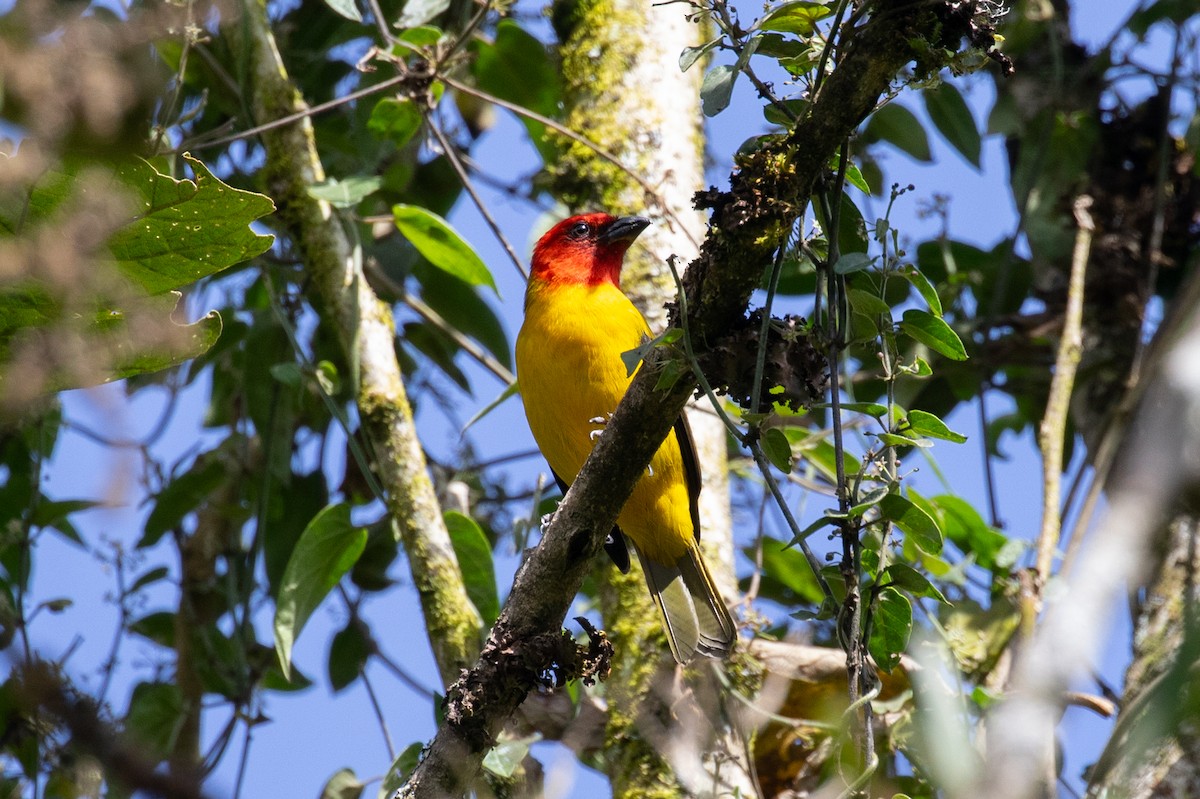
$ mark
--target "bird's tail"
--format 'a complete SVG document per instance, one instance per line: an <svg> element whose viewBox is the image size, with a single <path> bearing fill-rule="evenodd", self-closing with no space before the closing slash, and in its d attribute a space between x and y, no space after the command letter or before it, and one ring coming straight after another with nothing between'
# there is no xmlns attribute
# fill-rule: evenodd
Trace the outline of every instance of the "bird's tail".
<svg viewBox="0 0 1200 799"><path fill-rule="evenodd" d="M736 627L697 546L694 542L674 564L665 565L652 560L635 547L651 594L659 610L672 653L677 662L684 665L698 652L706 657L725 658L731 653L736 636Z"/></svg>

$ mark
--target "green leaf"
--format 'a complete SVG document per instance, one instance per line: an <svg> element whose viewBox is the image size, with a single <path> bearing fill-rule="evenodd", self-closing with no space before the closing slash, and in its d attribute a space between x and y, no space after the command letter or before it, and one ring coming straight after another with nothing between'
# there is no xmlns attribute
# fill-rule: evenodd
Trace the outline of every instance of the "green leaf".
<svg viewBox="0 0 1200 799"><path fill-rule="evenodd" d="M414 742L404 749L391 765L381 784L379 791L380 799L391 799L404 784L419 762L423 746L422 742Z"/></svg>
<svg viewBox="0 0 1200 799"><path fill-rule="evenodd" d="M169 311L154 312L153 304L129 313L114 310L109 317L110 322L118 323L117 329L110 331L111 337L101 341L114 356L113 368L104 377L107 382L162 371L203 355L218 341L223 328L222 319L216 311L210 312L193 324L180 325L171 320ZM137 335L132 328L135 322L144 323L151 316L159 317L160 332L164 334L161 340L148 340ZM177 291L162 297L174 306L182 296ZM69 387L58 381L59 389Z"/></svg>
<svg viewBox="0 0 1200 799"><path fill-rule="evenodd" d="M898 447L912 447L927 448L932 446L932 442L921 439L903 435L888 433L881 433L877 436L880 442L887 446Z"/></svg>
<svg viewBox="0 0 1200 799"><path fill-rule="evenodd" d="M844 257L850 253L866 253L869 245L865 221L860 210L848 194L843 193L840 202L837 237L839 256ZM828 237L833 220L827 219L821 202L817 200L812 203L813 213Z"/></svg>
<svg viewBox="0 0 1200 799"><path fill-rule="evenodd" d="M427 263L419 262L412 268L412 274L421 285L421 297L428 306L453 328L480 343L505 367L512 368L511 348L507 334L496 312L482 296L479 289L458 278L439 269L430 267Z"/></svg>
<svg viewBox="0 0 1200 799"><path fill-rule="evenodd" d="M880 668L889 673L899 664L901 655L907 647L912 628L912 607L909 599L897 590L891 587L880 590L875 603L870 636L868 642L868 650Z"/></svg>
<svg viewBox="0 0 1200 799"><path fill-rule="evenodd" d="M807 36L811 35L815 29L815 22L831 14L833 9L822 3L805 0L790 0L773 9L755 25L758 29Z"/></svg>
<svg viewBox="0 0 1200 799"><path fill-rule="evenodd" d="M909 592L916 596L932 598L940 602L949 604L942 592L925 576L909 565L902 563L894 563L885 570L884 580L889 581L899 588Z"/></svg>
<svg viewBox="0 0 1200 799"><path fill-rule="evenodd" d="M511 20L506 18L497 24L494 43L480 42L476 47L477 56L471 68L479 88L502 99L549 117L558 117L562 92L562 78L544 43Z"/></svg>
<svg viewBox="0 0 1200 799"><path fill-rule="evenodd" d="M320 799L358 799L362 794L365 784L357 779L353 770L347 768L343 768L333 774L322 789Z"/></svg>
<svg viewBox="0 0 1200 799"><path fill-rule="evenodd" d="M852 162L848 162L845 174L845 180L851 185L867 194L871 194L871 188L869 184L858 166Z"/></svg>
<svg viewBox="0 0 1200 799"><path fill-rule="evenodd" d="M679 66L681 71L686 72L705 54L714 48L720 41L720 39L714 39L702 45L684 48L679 57Z"/></svg>
<svg viewBox="0 0 1200 799"><path fill-rule="evenodd" d="M700 93L702 104L702 109L705 116L713 117L728 107L737 75L735 67L728 65L718 65L709 70L705 75L702 82Z"/></svg>
<svg viewBox="0 0 1200 799"><path fill-rule="evenodd" d="M841 256L834 265L833 269L835 273L844 275L868 269L873 263L875 259L862 252L851 252Z"/></svg>
<svg viewBox="0 0 1200 799"><path fill-rule="evenodd" d="M363 18L361 13L353 0L324 0L325 4L336 13L349 20L356 22L362 22Z"/></svg>
<svg viewBox="0 0 1200 799"><path fill-rule="evenodd" d="M933 414L918 410L909 411L907 419L908 425L912 431L926 437L951 441L955 443L963 443L967 441L967 436L953 431L939 418Z"/></svg>
<svg viewBox="0 0 1200 799"><path fill-rule="evenodd" d="M942 135L965 159L978 169L980 167L981 139L980 133L968 106L955 86L949 83L943 83L936 87L926 89L921 93L929 116Z"/></svg>
<svg viewBox="0 0 1200 799"><path fill-rule="evenodd" d="M159 611L148 614L129 623L129 631L141 636L152 642L169 649L174 648L175 630L175 613Z"/></svg>
<svg viewBox="0 0 1200 799"><path fill-rule="evenodd" d="M915 340L925 345L946 357L956 361L966 360L968 356L961 340L955 332L944 320L927 312L914 309L905 311L899 326L901 330Z"/></svg>
<svg viewBox="0 0 1200 799"><path fill-rule="evenodd" d="M133 593L146 586L164 579L168 576L169 572L168 568L164 566L159 566L149 570L135 580L129 589L129 593Z"/></svg>
<svg viewBox="0 0 1200 799"><path fill-rule="evenodd" d="M778 428L772 427L764 430L761 439L761 443L764 454L774 467L785 473L790 473L792 468L792 457L791 444L784 432Z"/></svg>
<svg viewBox="0 0 1200 799"><path fill-rule="evenodd" d="M927 162L933 161L927 136L924 127L914 114L903 106L895 103L889 103L872 114L864 130L864 139L868 142L883 140L893 145L918 161Z"/></svg>
<svg viewBox="0 0 1200 799"><path fill-rule="evenodd" d="M275 647L284 675L290 674L292 647L312 613L330 591L358 559L366 545L367 531L351 523L349 505L338 504L326 507L315 516L303 532L289 560L279 589L274 622Z"/></svg>
<svg viewBox="0 0 1200 799"><path fill-rule="evenodd" d="M424 25L449 8L451 0L406 0L399 18L395 24L400 28L413 28Z"/></svg>
<svg viewBox="0 0 1200 799"><path fill-rule="evenodd" d="M976 561L982 568L990 570L997 568L996 558L998 554L1008 541L1007 537L987 523L971 504L959 497L951 495L939 495L929 499L940 511L941 521L946 537L967 555L974 555Z"/></svg>
<svg viewBox="0 0 1200 799"><path fill-rule="evenodd" d="M514 738L502 737L499 743L488 752L483 759L482 764L483 769L503 779L511 779L529 753L531 743L541 738L540 734L525 738Z"/></svg>
<svg viewBox="0 0 1200 799"><path fill-rule="evenodd" d="M867 402L842 402L839 407L842 411L846 411L865 414L877 418L883 417L887 415L887 406L879 403ZM832 407L829 403L823 403L812 407Z"/></svg>
<svg viewBox="0 0 1200 799"><path fill-rule="evenodd" d="M382 179L377 176L367 176L357 175L340 180L331 177L322 183L312 185L307 188L308 194L316 199L323 200L340 209L349 209L354 207L366 197L378 190L382 184Z"/></svg>
<svg viewBox="0 0 1200 799"><path fill-rule="evenodd" d="M890 487L885 485L876 488L859 497L855 504L847 510L847 515L852 518L862 516L869 510L879 504L880 501L890 493Z"/></svg>
<svg viewBox="0 0 1200 799"><path fill-rule="evenodd" d="M404 147L418 131L423 121L423 115L411 99L384 98L377 102L367 123L368 130L378 138L391 141L396 147Z"/></svg>
<svg viewBox="0 0 1200 799"><path fill-rule="evenodd" d="M140 160L119 170L120 181L140 194L134 221L114 233L108 244L121 272L150 294L158 294L183 287L265 252L273 242L273 236L256 234L250 227L251 222L274 211L274 204L264 195L232 188L214 177L202 162L185 154L184 158L195 172L195 180L178 180L158 172L147 162Z"/></svg>
<svg viewBox="0 0 1200 799"><path fill-rule="evenodd" d="M331 686L336 693L354 682L359 677L370 655L370 645L366 637L361 623L353 619L334 636L330 646L327 669Z"/></svg>
<svg viewBox="0 0 1200 799"><path fill-rule="evenodd" d="M808 561L798 549L785 547L779 542L773 539L768 539L763 541L762 554L764 595L786 604L794 604L798 602L820 603L823 597L823 593ZM750 550L745 553L753 560L756 554Z"/></svg>
<svg viewBox="0 0 1200 799"><path fill-rule="evenodd" d="M900 271L901 276L905 278L920 294L927 304L933 314L940 317L944 314L940 298L935 288L925 275L914 266L910 265Z"/></svg>
<svg viewBox="0 0 1200 799"><path fill-rule="evenodd" d="M443 515L459 564L467 594L488 626L495 622L500 610L491 545L483 531L474 519L457 511L449 510Z"/></svg>
<svg viewBox="0 0 1200 799"><path fill-rule="evenodd" d="M496 286L492 275L471 246L441 217L421 207L399 204L393 207L394 220L399 230L432 265L472 285L486 285L495 290Z"/></svg>
<svg viewBox="0 0 1200 799"><path fill-rule="evenodd" d="M890 306L875 293L856 288L849 288L847 292L847 298L854 311L868 317L890 317Z"/></svg>
<svg viewBox="0 0 1200 799"><path fill-rule="evenodd" d="M937 523L929 514L900 494L891 493L879 503L882 518L892 522L906 534L921 551L931 554L938 554L943 546L942 533Z"/></svg>
<svg viewBox="0 0 1200 799"><path fill-rule="evenodd" d="M133 689L127 714L124 719L124 729L153 761L164 759L173 751L173 746L184 720L184 702L180 689L174 684L154 682L141 682Z"/></svg>
<svg viewBox="0 0 1200 799"><path fill-rule="evenodd" d="M137 544L138 548L150 547L157 543L164 533L176 527L184 518L207 500L228 477L226 465L216 451L200 455L186 472L173 479L156 495L153 508L147 518L142 537Z"/></svg>
<svg viewBox="0 0 1200 799"><path fill-rule="evenodd" d="M1021 614L1013 600L997 595L986 609L973 600L967 598L959 599L952 605L939 607L939 619L946 632L945 639L958 666L969 680L976 681L988 674L993 668L1020 625Z"/></svg>

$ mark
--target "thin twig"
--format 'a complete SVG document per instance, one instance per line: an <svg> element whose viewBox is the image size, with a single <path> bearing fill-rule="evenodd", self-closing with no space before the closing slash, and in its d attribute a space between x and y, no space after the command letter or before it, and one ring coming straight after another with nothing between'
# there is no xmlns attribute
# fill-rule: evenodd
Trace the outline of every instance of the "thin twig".
<svg viewBox="0 0 1200 799"><path fill-rule="evenodd" d="M624 172L650 196L668 219L683 232L689 241L698 249L699 244L684 223L667 204L654 187L643 177L625 164L616 156L587 137L550 118L516 104L507 101L459 81L447 75L440 75L439 78L447 85L459 91L503 108L540 123L575 142L592 150L599 156Z"/></svg>
<svg viewBox="0 0 1200 799"><path fill-rule="evenodd" d="M362 98L378 93L409 80L411 75L401 74L375 84L350 93L345 96L307 107L302 111L296 112L234 134L208 141L195 140L169 152L174 155L189 151L205 150L226 145L236 141L253 137L265 132L291 124L302 119L309 118Z"/></svg>
<svg viewBox="0 0 1200 799"><path fill-rule="evenodd" d="M462 184L487 224L523 278L528 279L529 274L515 250L475 189L465 168L459 159L457 153L427 110L426 119L428 125Z"/></svg>
<svg viewBox="0 0 1200 799"><path fill-rule="evenodd" d="M509 385L515 381L515 375L480 346L451 325L438 313L413 294L405 292L403 296L402 302L426 321L433 325L452 338L459 347L505 385Z"/></svg>
<svg viewBox="0 0 1200 799"><path fill-rule="evenodd" d="M1055 552L1058 547L1062 522L1060 502L1063 453L1070 399L1082 349L1082 322L1086 269L1089 257L1094 226L1088 210L1093 200L1086 195L1082 195L1073 202L1077 229L1068 288L1068 300L1045 414L1039 428L1039 446L1042 452L1044 490L1041 531L1038 539L1036 567L1039 593L1050 576Z"/></svg>

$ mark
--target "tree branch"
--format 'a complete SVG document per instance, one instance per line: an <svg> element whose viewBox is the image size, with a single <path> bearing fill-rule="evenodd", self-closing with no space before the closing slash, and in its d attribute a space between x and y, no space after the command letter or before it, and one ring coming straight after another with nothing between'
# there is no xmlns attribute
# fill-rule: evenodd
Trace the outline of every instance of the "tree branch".
<svg viewBox="0 0 1200 799"><path fill-rule="evenodd" d="M512 591L479 661L448 693L448 716L400 793L400 797L441 797L463 795L479 772L481 760L529 688L504 679L507 664L519 661L539 638L556 632L626 498L693 392L696 384L684 378L665 391L654 390L663 362L676 356L665 348L657 348L639 372L537 546L517 572ZM709 234L685 279L695 346L702 352L744 314L750 296L778 242L802 212L815 185L824 176L829 159L890 88L892 80L906 64L942 47L946 53L958 49L960 40L928 43L927 32L942 30L943 3L878 2L876 15L850 34L844 56L812 104L810 113L784 142L766 147L740 161L728 192L709 191L697 195L698 205L714 209Z"/></svg>
<svg viewBox="0 0 1200 799"><path fill-rule="evenodd" d="M398 529L420 597L429 636L444 684L448 684L476 657L483 622L467 596L458 564L428 472L395 353L395 324L390 308L372 292L341 223L328 204L312 197L306 189L324 179L306 103L291 82L277 48L262 0L244 3L246 39L244 43L252 62L253 109L260 120L295 119L294 123L262 131L268 161L263 169L268 193L276 200L279 216L291 236L310 276L309 291L324 324L332 326L347 354L356 387L359 414L386 497L388 509Z"/></svg>

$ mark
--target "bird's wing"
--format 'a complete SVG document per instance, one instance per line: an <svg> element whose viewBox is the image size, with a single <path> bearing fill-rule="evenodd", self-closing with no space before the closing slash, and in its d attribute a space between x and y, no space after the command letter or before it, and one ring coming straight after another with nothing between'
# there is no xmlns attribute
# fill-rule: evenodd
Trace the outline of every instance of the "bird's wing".
<svg viewBox="0 0 1200 799"><path fill-rule="evenodd" d="M690 427L685 414L681 414L673 427L681 454L689 498L691 519L693 524L695 539L699 542L701 531L698 500L702 486L702 482L699 459L692 441Z"/></svg>

